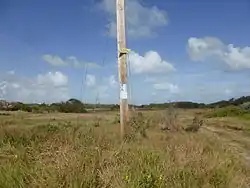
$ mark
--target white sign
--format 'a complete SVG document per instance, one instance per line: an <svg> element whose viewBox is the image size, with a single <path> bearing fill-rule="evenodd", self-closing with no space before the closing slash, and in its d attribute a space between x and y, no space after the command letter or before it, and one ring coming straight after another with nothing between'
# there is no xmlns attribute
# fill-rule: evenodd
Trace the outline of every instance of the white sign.
<svg viewBox="0 0 250 188"><path fill-rule="evenodd" d="M128 98L127 89L127 85L125 84L121 84L120 87L120 99L127 99Z"/></svg>

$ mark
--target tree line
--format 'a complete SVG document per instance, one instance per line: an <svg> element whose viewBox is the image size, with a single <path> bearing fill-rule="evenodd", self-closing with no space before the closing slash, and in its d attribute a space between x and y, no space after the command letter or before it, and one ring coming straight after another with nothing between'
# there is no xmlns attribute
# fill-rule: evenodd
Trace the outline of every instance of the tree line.
<svg viewBox="0 0 250 188"><path fill-rule="evenodd" d="M44 112L48 112L48 113L52 112L75 113L86 113L87 111L96 110L101 111L99 110L108 111L118 111L120 107L118 104L85 104L79 100L75 99L70 99L69 101L49 104L42 103L44 104L27 104L19 102L12 102L0 101L0 110L13 111L17 111L19 110L29 112L38 112L36 113ZM209 108L220 108L230 106L237 106L241 105L250 106L250 96L244 96L234 99L234 98L227 100L223 100L216 102L208 104L185 101L174 102L164 103L153 103L145 105L129 105L130 108L138 109L143 110L148 110L165 109L171 106L178 108L188 109Z"/></svg>

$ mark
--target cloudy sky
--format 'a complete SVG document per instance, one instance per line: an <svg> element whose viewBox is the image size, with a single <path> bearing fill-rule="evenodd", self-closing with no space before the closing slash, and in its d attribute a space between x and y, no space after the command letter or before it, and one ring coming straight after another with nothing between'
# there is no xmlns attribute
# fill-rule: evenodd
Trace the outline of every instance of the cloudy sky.
<svg viewBox="0 0 250 188"><path fill-rule="evenodd" d="M126 0L126 17L127 45L132 51L128 57L129 64L130 102L138 104L156 102L188 100L208 103L214 101L250 94L250 0L189 0ZM66 100L72 97L91 102L95 102L97 97L101 103L115 103L119 101L118 93L119 89L117 80L115 0L45 0L41 1L35 0L0 0L0 99L28 102L52 102Z"/></svg>

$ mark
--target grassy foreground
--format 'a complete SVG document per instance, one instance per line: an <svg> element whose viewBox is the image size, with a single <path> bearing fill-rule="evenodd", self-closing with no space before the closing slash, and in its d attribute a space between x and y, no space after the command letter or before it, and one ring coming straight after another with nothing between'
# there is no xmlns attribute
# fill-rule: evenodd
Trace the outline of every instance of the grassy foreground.
<svg viewBox="0 0 250 188"><path fill-rule="evenodd" d="M141 188L168 187L181 188L207 188L211 187L222 188L232 188L249 187L250 173L248 166L222 142L212 135L201 130L197 132L173 131L161 131L157 124L157 115L147 117L147 122L140 122L148 125L144 130L144 135L131 132L128 141L121 145L119 137L119 126L115 121L115 115L102 115L98 118L90 116L83 117L76 115L55 114L51 115L39 115L15 114L8 116L0 116L0 187L6 188L11 187L49 187L53 188L64 187L109 187L118 188L122 187ZM180 118L180 123L187 125L192 118L188 113Z"/></svg>

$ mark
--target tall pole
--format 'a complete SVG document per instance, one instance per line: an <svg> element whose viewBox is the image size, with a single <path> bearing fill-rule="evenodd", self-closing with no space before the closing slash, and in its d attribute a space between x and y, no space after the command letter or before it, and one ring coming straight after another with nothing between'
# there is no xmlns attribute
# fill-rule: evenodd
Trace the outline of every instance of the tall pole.
<svg viewBox="0 0 250 188"><path fill-rule="evenodd" d="M128 118L128 103L127 82L127 64L126 60L127 60L126 56L126 52L124 52L126 48L126 44L125 25L125 0L116 0L116 5L117 25L117 38L118 58L118 69L119 73L120 91L120 124L121 138L124 139L126 127L125 128Z"/></svg>

